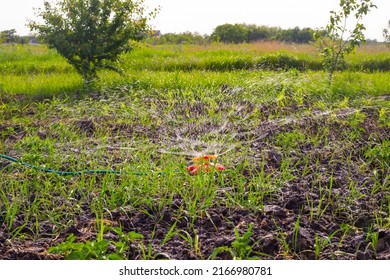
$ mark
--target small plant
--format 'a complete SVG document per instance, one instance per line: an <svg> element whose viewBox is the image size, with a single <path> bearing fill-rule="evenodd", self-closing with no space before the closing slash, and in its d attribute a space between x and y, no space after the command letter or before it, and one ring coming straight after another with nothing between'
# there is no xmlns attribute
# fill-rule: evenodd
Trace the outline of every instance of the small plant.
<svg viewBox="0 0 390 280"><path fill-rule="evenodd" d="M331 239L328 237L320 237L317 235L316 234L314 241L314 252L316 259L320 259L321 252L331 243Z"/></svg>
<svg viewBox="0 0 390 280"><path fill-rule="evenodd" d="M372 226L369 227L366 237L366 241L370 242L370 243L372 247L375 251L378 244L379 236L379 232L375 231L374 230Z"/></svg>
<svg viewBox="0 0 390 280"><path fill-rule="evenodd" d="M366 115L365 114L360 112L361 111L357 111L355 114L351 115L348 119L348 123L352 129L350 131L346 132L347 137L351 140L356 140L360 138L362 134L365 130L362 126L363 123L366 117Z"/></svg>
<svg viewBox="0 0 390 280"><path fill-rule="evenodd" d="M340 0L339 7L340 5L341 10L337 12L335 11L330 11L330 23L326 26L324 31L315 33L315 37L319 43L321 52L324 58L324 65L328 73L328 80L331 84L333 77L333 73L341 67L344 62L345 55L352 53L358 45L365 41L365 37L363 33L365 27L361 22L364 16L372 9L377 7L369 0ZM353 14L355 20L355 24L353 30L348 30L347 22Z"/></svg>
<svg viewBox="0 0 390 280"><path fill-rule="evenodd" d="M368 147L364 154L364 156L368 161L368 163L372 164L372 163L376 164L384 170L389 169L390 167L390 140L383 140L383 142L375 145L375 146Z"/></svg>
<svg viewBox="0 0 390 280"><path fill-rule="evenodd" d="M72 233L66 240L66 241L61 243L54 247L52 247L47 251L50 253L61 254L65 254L65 259L70 260L91 260L114 259L120 259L118 255L114 253L108 255L108 249L110 242L106 240L96 241L87 241L83 243L77 243L76 238Z"/></svg>
<svg viewBox="0 0 390 280"><path fill-rule="evenodd" d="M379 122L381 125L385 125L389 127L390 129L390 110L386 108L382 108L378 110L379 118Z"/></svg>
<svg viewBox="0 0 390 280"><path fill-rule="evenodd" d="M297 252L298 250L298 241L299 235L300 221L301 215L298 215L298 217L293 229L292 240L291 240L294 252Z"/></svg>
<svg viewBox="0 0 390 280"><path fill-rule="evenodd" d="M253 223L250 223L247 231L241 237L237 229L235 226L234 231L236 239L232 242L230 247L226 246L222 246L215 249L211 255L209 259L215 259L219 254L223 252L227 252L231 255L234 260L239 260L258 259L258 257L252 255L254 250L252 250L253 246L250 245L251 241L250 238L252 235Z"/></svg>
<svg viewBox="0 0 390 280"><path fill-rule="evenodd" d="M331 245L332 243L332 238L337 234L341 232L344 232L343 236L340 240L340 244L341 243L348 230L346 226L345 225L341 225L340 229L336 230L333 232L328 236L323 237L319 237L318 235L315 236L314 245L314 252L316 259L320 259L321 252L327 247Z"/></svg>
<svg viewBox="0 0 390 280"><path fill-rule="evenodd" d="M276 141L276 144L285 150L297 148L305 139L305 135L303 135L301 131L293 131L291 132L287 132L278 134Z"/></svg>
<svg viewBox="0 0 390 280"><path fill-rule="evenodd" d="M359 127L364 121L366 117L366 115L365 114L360 112L361 111L358 111L348 119L351 126L357 128L355 127Z"/></svg>
<svg viewBox="0 0 390 280"><path fill-rule="evenodd" d="M287 100L286 95L286 90L284 84L282 88L282 89L276 97L276 99L278 106L283 107L287 106L286 105Z"/></svg>
<svg viewBox="0 0 390 280"><path fill-rule="evenodd" d="M333 173L330 177L329 183L328 187L325 188L325 192L323 192L323 188L321 184L321 182L320 181L318 185L319 197L318 204L315 211L314 201L308 196L306 196L306 201L308 206L310 210L310 221L314 220L314 216L316 217L318 221L322 218L326 211L329 207L331 203L332 199L333 179ZM333 199L337 199L337 195L336 197Z"/></svg>
<svg viewBox="0 0 390 280"><path fill-rule="evenodd" d="M120 228L115 228L114 230L119 236L119 241L115 242L100 238L96 240L91 241L87 241L83 243L77 243L76 238L73 234L69 235L67 239L63 242L53 247L49 248L48 253L60 254L64 255L64 258L68 260L106 260L104 259L113 260L122 260L126 259L126 251L128 250L130 243L134 241L139 239L143 239L142 235L134 232L130 232L125 235ZM114 248L114 252L109 252L109 249L112 245Z"/></svg>

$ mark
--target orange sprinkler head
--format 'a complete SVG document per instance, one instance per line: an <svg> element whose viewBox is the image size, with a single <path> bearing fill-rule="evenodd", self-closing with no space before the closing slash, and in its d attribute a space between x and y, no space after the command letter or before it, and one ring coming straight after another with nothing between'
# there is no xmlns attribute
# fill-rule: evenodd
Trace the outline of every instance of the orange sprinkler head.
<svg viewBox="0 0 390 280"><path fill-rule="evenodd" d="M204 172L210 172L211 169L210 166L213 166L215 170L221 171L226 170L226 167L223 165L218 163L214 164L215 163L208 163L206 162L200 165L198 164L191 165L186 168L190 175L194 175L198 174L199 171Z"/></svg>

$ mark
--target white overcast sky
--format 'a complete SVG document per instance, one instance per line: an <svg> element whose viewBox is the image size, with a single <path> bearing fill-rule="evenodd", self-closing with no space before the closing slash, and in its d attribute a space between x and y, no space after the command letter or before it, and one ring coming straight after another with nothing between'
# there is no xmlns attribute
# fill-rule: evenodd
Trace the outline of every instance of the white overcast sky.
<svg viewBox="0 0 390 280"><path fill-rule="evenodd" d="M145 0L149 7L161 6L161 11L153 21L154 28L160 30L164 33L172 32L176 33L188 31L204 34L210 34L216 26L226 23L243 23L272 26L278 26L283 28L304 27L319 28L324 26L328 23L330 10L338 10L339 0ZM33 8L42 6L43 0L0 0L0 31L15 28L19 35L25 35L29 33L29 29L25 26L28 18L34 18ZM363 20L367 29L365 34L367 38L382 41L382 30L390 19L390 0L372 0L379 8L374 10Z"/></svg>

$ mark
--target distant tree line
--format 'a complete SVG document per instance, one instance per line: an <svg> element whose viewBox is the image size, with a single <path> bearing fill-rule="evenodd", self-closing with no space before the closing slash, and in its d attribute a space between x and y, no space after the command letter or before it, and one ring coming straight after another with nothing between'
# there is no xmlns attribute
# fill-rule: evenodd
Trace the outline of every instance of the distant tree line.
<svg viewBox="0 0 390 280"><path fill-rule="evenodd" d="M151 44L192 44L196 45L214 43L212 42L231 43L249 43L259 41L280 41L290 43L306 44L315 41L314 34L327 32L324 30L320 31L309 28L302 28L296 27L288 29L283 29L279 27L259 26L252 24L224 24L216 27L211 35L188 32L178 33L170 33L162 34L158 31L151 31L150 36L146 36L146 41ZM21 36L17 35L15 29L0 31L0 43L14 43L18 44L35 43L39 43L39 38L37 39L35 35ZM390 21L388 29L384 29L384 33L385 41L390 42ZM377 43L377 41L368 39L366 43Z"/></svg>
<svg viewBox="0 0 390 280"><path fill-rule="evenodd" d="M211 40L215 42L232 43L237 43L252 42L264 40L275 40L301 44L308 43L315 40L313 36L314 32L311 28L302 28L297 27L289 29L282 29L279 27L274 27L262 26L243 24L224 24L216 27L211 35Z"/></svg>
<svg viewBox="0 0 390 280"><path fill-rule="evenodd" d="M204 44L209 42L209 36L207 35L202 35L198 33L185 32L183 33L167 33L162 35L149 37L146 39L149 43L156 44Z"/></svg>
<svg viewBox="0 0 390 280"><path fill-rule="evenodd" d="M158 36L155 36L148 38L148 42L154 44L203 44L215 42L230 43L247 43L265 40L274 40L294 43L305 44L314 41L314 30L310 28L302 28L297 27L289 29L283 29L279 27L259 26L252 24L224 24L216 27L211 35L201 35L197 33L186 32L182 33L169 33Z"/></svg>

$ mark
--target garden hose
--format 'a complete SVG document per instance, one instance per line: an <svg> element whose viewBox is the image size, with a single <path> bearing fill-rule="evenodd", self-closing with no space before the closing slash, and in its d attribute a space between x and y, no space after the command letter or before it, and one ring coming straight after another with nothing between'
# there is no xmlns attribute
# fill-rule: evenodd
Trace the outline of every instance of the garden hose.
<svg viewBox="0 0 390 280"><path fill-rule="evenodd" d="M127 172L116 170L94 170L72 171L63 171L55 170L50 168L46 168L38 166L33 165L19 160L15 158L0 153L0 158L2 158L12 162L18 163L29 168L48 173L54 173L63 176L72 175L93 174L122 174L143 175L151 174L152 172L149 172L133 171ZM153 172L153 173L159 175L166 174L166 172ZM175 172L180 172L177 170L175 170Z"/></svg>
<svg viewBox="0 0 390 280"><path fill-rule="evenodd" d="M54 173L63 176L71 175L94 174L122 174L143 175L147 175L152 173L158 175L168 174L166 171L153 172L153 171L146 172L138 171L132 171L108 170L94 170L72 171L61 171L34 165L24 162L12 157L0 153L0 157L9 161L14 162L29 168L32 169L48 173ZM203 155L205 156L195 157L191 160L196 164L191 165L186 168L190 175L195 175L204 172L208 173L213 169L219 171L223 171L227 168L222 164L210 162L210 161L218 157L215 155ZM174 171L175 173L180 172L180 170L176 169Z"/></svg>

